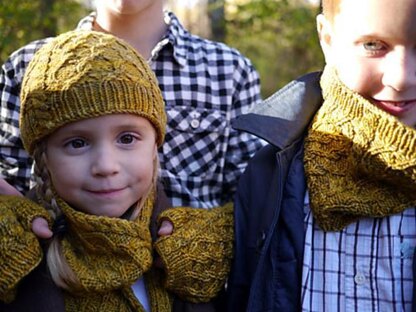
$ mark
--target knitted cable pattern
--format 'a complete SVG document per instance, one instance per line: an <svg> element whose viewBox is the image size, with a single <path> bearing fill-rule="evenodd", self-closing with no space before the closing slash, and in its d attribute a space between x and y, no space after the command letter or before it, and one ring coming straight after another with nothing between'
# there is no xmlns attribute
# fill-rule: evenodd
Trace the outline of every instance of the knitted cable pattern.
<svg viewBox="0 0 416 312"><path fill-rule="evenodd" d="M402 123L341 83L334 68L326 68L321 79L324 102L314 119L306 137L304 161L311 206L314 216L322 229L328 231L340 230L350 223L362 217L383 217L400 212L407 208L416 204L416 130Z"/></svg>
<svg viewBox="0 0 416 312"><path fill-rule="evenodd" d="M64 236L62 243L63 253L66 260L75 273L80 283L80 292L104 292L119 288L126 285L131 285L145 272L149 270L152 263L152 248L149 228L146 223L136 222L114 218L86 214L75 210L70 207L62 200L57 200L66 218L68 225L68 235Z"/></svg>
<svg viewBox="0 0 416 312"><path fill-rule="evenodd" d="M32 220L37 217L42 217L50 221L48 213L42 207L23 197L5 196L0 196L0 300L6 302L10 302L15 298L17 283L39 265L43 255L38 239L32 232L31 227Z"/></svg>
<svg viewBox="0 0 416 312"><path fill-rule="evenodd" d="M98 311L115 311L126 312L137 311L144 312L143 308L131 289L131 285L144 274L148 294L151 302L152 311L170 312L172 308L172 297L163 286L161 274L151 271L152 258L151 241L149 227L151 214L153 207L153 194L146 202L137 220L132 221L89 215L74 210L58 198L68 223L68 230L64 235L64 253L69 264L80 281L81 287L71 291L62 290L64 295L66 311ZM39 264L43 255L38 240L31 230L32 220L36 217L43 217L50 221L50 217L44 208L23 197L0 196L0 300L7 302L14 300L18 283Z"/></svg>
<svg viewBox="0 0 416 312"><path fill-rule="evenodd" d="M206 302L215 297L224 285L229 272L232 255L234 228L233 230L233 208L231 203L225 206L208 210L178 207L164 211L160 216L159 220L165 218L171 221L174 227L172 235L159 238L154 245L164 264L167 276L164 284L168 289L180 297L191 302Z"/></svg>
<svg viewBox="0 0 416 312"><path fill-rule="evenodd" d="M139 55L135 49L122 40L112 35L94 31L76 30L59 35L40 48L35 54L26 71L22 82L21 95L20 124L21 136L25 149L32 155L35 146L39 141L60 127L71 122L110 114L129 113L144 117L151 122L157 133L157 145L161 145L164 139L166 127L166 117L163 98L156 77L144 58Z"/></svg>
<svg viewBox="0 0 416 312"><path fill-rule="evenodd" d="M145 276L147 289L152 305L158 307L156 311L166 312L171 311L171 297L163 287L160 281L147 277L155 275L150 273L153 259L151 236L149 229L153 207L154 196L152 193L146 201L136 221L131 221L101 216L90 215L74 210L59 198L57 200L66 218L68 225L68 231L63 240L63 252L68 263L76 275L80 283L80 288L65 292L65 305L67 311L144 311L131 289L131 285L141 277ZM157 303L152 301L157 299Z"/></svg>

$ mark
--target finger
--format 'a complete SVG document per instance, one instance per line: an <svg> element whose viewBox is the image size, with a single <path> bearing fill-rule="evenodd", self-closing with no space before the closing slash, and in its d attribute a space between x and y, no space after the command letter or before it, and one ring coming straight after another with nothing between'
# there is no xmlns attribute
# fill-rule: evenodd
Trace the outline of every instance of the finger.
<svg viewBox="0 0 416 312"><path fill-rule="evenodd" d="M171 222L167 220L163 220L160 227L158 231L158 235L161 236L171 235L173 231L173 226L172 222Z"/></svg>
<svg viewBox="0 0 416 312"><path fill-rule="evenodd" d="M51 238L53 234L51 230L49 228L48 223L45 218L37 217L39 218L35 218L32 223L32 230L33 232L38 238L45 239Z"/></svg>
<svg viewBox="0 0 416 312"><path fill-rule="evenodd" d="M12 195L23 196L19 191L3 179L0 178L0 194L3 195Z"/></svg>

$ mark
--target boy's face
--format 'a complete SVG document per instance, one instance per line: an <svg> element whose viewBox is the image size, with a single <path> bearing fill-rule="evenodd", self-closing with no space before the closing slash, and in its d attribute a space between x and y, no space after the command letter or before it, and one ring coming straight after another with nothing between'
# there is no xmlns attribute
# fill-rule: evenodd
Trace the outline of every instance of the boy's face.
<svg viewBox="0 0 416 312"><path fill-rule="evenodd" d="M327 64L335 66L341 80L346 86L360 94L382 109L398 118L404 123L413 127L416 125L416 0L345 0L340 3L340 11L335 17L333 23L328 22L321 14L317 20L321 44Z"/></svg>
<svg viewBox="0 0 416 312"><path fill-rule="evenodd" d="M109 12L117 13L117 15L135 15L146 12L152 12L152 7L156 5L158 7L163 4L163 0L98 0L96 4L97 7L100 11L104 9Z"/></svg>

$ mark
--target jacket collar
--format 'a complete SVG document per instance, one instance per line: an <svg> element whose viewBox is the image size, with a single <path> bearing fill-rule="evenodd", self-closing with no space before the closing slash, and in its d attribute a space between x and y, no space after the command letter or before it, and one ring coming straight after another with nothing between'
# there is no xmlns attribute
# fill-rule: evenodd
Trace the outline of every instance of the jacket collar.
<svg viewBox="0 0 416 312"><path fill-rule="evenodd" d="M301 77L293 81L259 104L249 113L238 117L232 121L233 128L251 133L282 149L293 143L305 130L315 113L322 103L322 97L319 83L321 74L320 72L314 72Z"/></svg>

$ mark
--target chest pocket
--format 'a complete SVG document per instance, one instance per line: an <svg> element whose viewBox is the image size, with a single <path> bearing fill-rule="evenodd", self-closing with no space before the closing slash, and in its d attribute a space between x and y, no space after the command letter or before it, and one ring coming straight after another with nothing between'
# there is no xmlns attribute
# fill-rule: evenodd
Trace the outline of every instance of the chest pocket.
<svg viewBox="0 0 416 312"><path fill-rule="evenodd" d="M211 110L191 108L187 106L166 107L168 122L165 141L161 155L161 163L164 168L171 173L177 175L201 177L222 171L224 153L226 149L225 142L228 135L227 122L225 113L217 110Z"/></svg>

